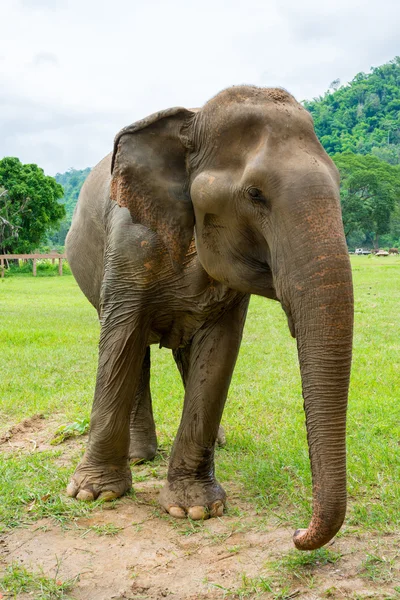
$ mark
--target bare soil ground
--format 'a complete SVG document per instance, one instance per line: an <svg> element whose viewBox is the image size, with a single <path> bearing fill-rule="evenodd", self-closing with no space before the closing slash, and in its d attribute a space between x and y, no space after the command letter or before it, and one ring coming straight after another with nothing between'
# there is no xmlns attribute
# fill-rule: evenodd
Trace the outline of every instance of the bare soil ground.
<svg viewBox="0 0 400 600"><path fill-rule="evenodd" d="M44 519L23 527L12 530L0 538L0 575L10 563L21 564L33 571L42 571L48 577L63 581L76 578L73 588L66 596L75 600L146 599L194 600L228 598L252 598L313 600L323 598L360 600L366 598L384 600L400 598L396 588L400 583L400 535L376 536L349 532L335 540L331 548L342 556L335 563L316 562L310 565L299 565L284 558L292 555L291 529L279 527L269 513L256 513L252 506L241 501L240 492L233 484L225 486L231 503L224 518L210 520L202 524L186 521L177 521L163 514L157 507L157 495L163 481L152 476L151 465L133 467L143 475L143 480L135 484L135 497L128 497L93 512L90 517L73 520L62 527L50 519ZM37 452L51 448L50 441L57 422L36 416L12 428L0 438L0 452ZM63 454L59 459L64 465L84 442L84 437L62 444ZM367 570L365 560L368 555L384 557L384 564L380 571ZM32 594L19 594L21 600L32 599Z"/></svg>

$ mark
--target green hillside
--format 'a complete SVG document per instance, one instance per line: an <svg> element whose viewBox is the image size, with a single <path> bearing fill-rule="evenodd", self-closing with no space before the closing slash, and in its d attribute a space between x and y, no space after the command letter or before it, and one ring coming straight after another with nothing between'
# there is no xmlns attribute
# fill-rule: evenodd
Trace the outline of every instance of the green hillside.
<svg viewBox="0 0 400 600"><path fill-rule="evenodd" d="M330 89L322 96L311 101L305 101L304 105L313 116L316 132L325 149L334 159L341 173L341 193L343 213L348 226L353 225L347 232L347 240L350 248L363 245L388 247L400 245L400 198L398 193L400 178L400 56L377 68L372 68L370 74L360 73L348 84L341 86L338 80L332 83ZM391 171L386 168L388 164L393 166Z"/></svg>
<svg viewBox="0 0 400 600"><path fill-rule="evenodd" d="M64 196L61 202L65 203L66 215L67 219L71 220L75 206L77 202L80 190L91 169L89 167L82 170L69 169L67 172L61 174L57 173L55 177L56 181L63 186L64 192Z"/></svg>
<svg viewBox="0 0 400 600"><path fill-rule="evenodd" d="M64 173L57 173L55 177L57 183L61 184L64 190L64 195L60 202L64 204L66 212L66 216L61 223L58 231L49 236L49 243L53 246L64 246L66 236L70 227L73 213L79 196L80 190L91 169L88 166L88 168L81 170L70 169Z"/></svg>
<svg viewBox="0 0 400 600"><path fill-rule="evenodd" d="M314 119L315 127L318 137L330 155L348 151L359 154L371 154L396 166L400 161L400 56L395 59L380 67L372 68L370 74L360 73L347 85L340 87L338 81L334 82L324 96L313 100L304 102L304 106L310 111Z"/></svg>

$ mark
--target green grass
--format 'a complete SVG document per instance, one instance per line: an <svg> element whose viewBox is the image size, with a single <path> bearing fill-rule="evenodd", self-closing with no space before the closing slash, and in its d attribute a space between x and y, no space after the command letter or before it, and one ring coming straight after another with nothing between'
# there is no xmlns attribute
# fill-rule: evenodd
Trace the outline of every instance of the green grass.
<svg viewBox="0 0 400 600"><path fill-rule="evenodd" d="M206 581L209 585L211 589L221 590L224 594L224 598L232 598L235 600L243 600L247 598L266 598L265 593L273 594L267 597L273 600L289 600L298 594L290 592L290 586L286 585L280 581L276 581L276 578L265 576L250 577L243 573L241 579L241 585L234 588L228 588L221 585Z"/></svg>
<svg viewBox="0 0 400 600"><path fill-rule="evenodd" d="M340 560L341 554L332 550L329 548L323 547L323 548L305 553L300 553L293 550L290 551L281 557L277 564L280 570L285 572L292 573L298 571L302 571L306 569L311 570L315 567L328 564L334 564Z"/></svg>
<svg viewBox="0 0 400 600"><path fill-rule="evenodd" d="M280 581L287 581L291 579L302 583L311 589L314 584L314 574L321 566L328 565L333 565L340 561L342 554L334 551L329 548L324 547L310 552L299 552L295 550L291 550L281 556L279 560L271 562L270 565L274 573L279 573L279 577Z"/></svg>
<svg viewBox="0 0 400 600"><path fill-rule="evenodd" d="M20 593L27 593L37 600L67 600L69 597L67 593L73 586L76 580L68 580L64 582L58 579L58 570L60 565L58 565L53 579L48 578L41 572L33 572L20 565L14 563L7 567L5 574L0 579L0 589L6 593L8 598L18 598Z"/></svg>
<svg viewBox="0 0 400 600"><path fill-rule="evenodd" d="M61 414L61 420L67 423L89 415L95 377L99 328L97 314L82 295L72 277L36 278L29 276L15 276L0 281L0 350L2 359L0 363L0 417L4 428L28 416L38 413L43 413L48 416L56 412Z"/></svg>
<svg viewBox="0 0 400 600"><path fill-rule="evenodd" d="M362 563L360 571L361 576L375 582L381 583L382 582L391 582L394 578L394 560L383 556L379 556L375 554L367 554L366 558Z"/></svg>
<svg viewBox="0 0 400 600"><path fill-rule="evenodd" d="M50 517L62 525L77 517L86 516L95 506L77 502L65 495L64 490L68 482L68 477L71 471L70 467L62 467L56 462L61 450L48 452L34 452L26 454L6 455L0 459L0 479L1 483L0 496L0 533L10 528L20 526L44 517ZM94 505L98 506L102 503L97 501Z"/></svg>
<svg viewBox="0 0 400 600"><path fill-rule="evenodd" d="M111 537L118 535L123 529L122 527L118 527L111 523L107 524L99 525L93 525L87 528L81 535L81 537L85 537L88 533L92 532L102 537L104 536Z"/></svg>
<svg viewBox="0 0 400 600"><path fill-rule="evenodd" d="M237 490L259 510L281 523L297 527L306 526L310 515L311 481L295 341L290 337L284 314L278 303L254 297L251 304L244 337L223 420L227 436L227 447L217 451L217 475L229 492ZM398 530L400 523L400 401L400 258L352 257L356 298L355 345L349 407L348 434L348 461L350 508L342 535L352 531L388 532ZM0 407L1 431L33 414L56 415L61 425L85 423L90 413L95 377L99 328L96 313L81 293L72 277L36 278L25 276L11 276L0 282ZM63 520L89 509L62 496L65 484L74 465L58 467L58 446L53 452L21 454L3 459L0 464L0 491L1 521L10 527L45 514ZM170 352L152 347L152 390L159 441L165 450L169 450L179 423L183 394L182 385ZM33 499L36 503L29 513L26 508ZM50 501L40 501L50 493Z"/></svg>

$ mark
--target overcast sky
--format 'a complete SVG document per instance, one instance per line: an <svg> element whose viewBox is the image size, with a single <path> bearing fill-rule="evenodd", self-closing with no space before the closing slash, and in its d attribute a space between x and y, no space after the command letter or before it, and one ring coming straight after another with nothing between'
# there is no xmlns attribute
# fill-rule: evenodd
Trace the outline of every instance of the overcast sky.
<svg viewBox="0 0 400 600"><path fill-rule="evenodd" d="M79 169L94 165L111 150L113 138L120 128L159 109L180 105L190 107L199 106L220 90L230 85L248 83L263 86L281 86L293 93L298 100L309 99L324 93L332 81L339 78L344 84L361 71L368 72L371 66L378 66L400 54L400 0L280 0L79 0L0 0L0 156L18 156L22 162L35 162L51 175L73 167Z"/></svg>

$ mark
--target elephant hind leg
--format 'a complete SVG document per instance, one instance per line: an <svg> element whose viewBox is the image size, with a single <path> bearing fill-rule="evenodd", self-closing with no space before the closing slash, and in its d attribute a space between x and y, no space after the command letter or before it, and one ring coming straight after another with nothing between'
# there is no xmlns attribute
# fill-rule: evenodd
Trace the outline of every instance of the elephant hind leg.
<svg viewBox="0 0 400 600"><path fill-rule="evenodd" d="M186 346L173 351L173 355L181 377L183 384L185 391L188 378L190 363L190 357L192 345L191 343ZM226 438L224 429L220 424L219 426L216 443L220 447L224 447L226 444Z"/></svg>
<svg viewBox="0 0 400 600"><path fill-rule="evenodd" d="M150 347L147 347L142 369L139 385L136 392L136 396L130 418L130 442L129 455L130 461L136 464L145 461L152 460L155 456L157 449L157 440L152 409L152 401L150 387Z"/></svg>

